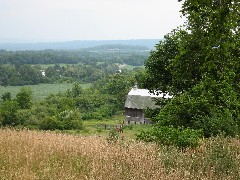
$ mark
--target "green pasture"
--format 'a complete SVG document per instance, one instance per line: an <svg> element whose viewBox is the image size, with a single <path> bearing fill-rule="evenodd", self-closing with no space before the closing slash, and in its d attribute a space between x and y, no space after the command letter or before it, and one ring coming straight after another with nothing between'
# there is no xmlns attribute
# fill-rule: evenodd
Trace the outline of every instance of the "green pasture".
<svg viewBox="0 0 240 180"><path fill-rule="evenodd" d="M59 132L74 134L79 134L88 136L91 135L95 135L99 136L108 137L110 132L115 130L116 126L118 126L123 123L124 119L125 118L123 112L122 114L116 115L112 117L107 119L97 120L84 120L83 123L84 129L82 130L67 130L61 131ZM123 133L119 133L119 137L121 138L122 137L131 139L135 139L136 138L135 134L139 133L142 130L148 130L153 125L147 124L133 124L129 125L123 125Z"/></svg>
<svg viewBox="0 0 240 180"><path fill-rule="evenodd" d="M11 93L12 97L15 97L18 92L19 92L22 87L30 87L33 93L33 99L36 100L42 100L48 96L48 95L52 94L56 94L61 92L65 92L72 87L72 83L68 83L64 84L42 84L36 85L18 86L11 86L3 87L5 86L0 86L0 98L4 93L9 92ZM91 84L89 83L87 84L81 84L82 88L86 88L90 87Z"/></svg>

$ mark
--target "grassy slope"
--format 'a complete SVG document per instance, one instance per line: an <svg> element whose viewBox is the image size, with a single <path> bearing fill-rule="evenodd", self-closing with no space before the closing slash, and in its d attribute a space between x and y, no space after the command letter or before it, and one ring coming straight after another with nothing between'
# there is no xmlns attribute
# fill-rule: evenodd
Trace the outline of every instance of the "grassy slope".
<svg viewBox="0 0 240 180"><path fill-rule="evenodd" d="M173 147L158 147L153 144L147 144L121 139L115 143L107 141L106 137L92 136L84 136L64 134L58 134L51 132L42 132L22 130L18 131L7 129L0 129L0 179L16 179L20 180L47 179L82 179L96 179L100 180L113 179L125 180L136 179L142 180L169 179L240 179L240 140L237 138L216 138L204 140L199 148L195 149L188 149L184 151L180 151Z"/></svg>

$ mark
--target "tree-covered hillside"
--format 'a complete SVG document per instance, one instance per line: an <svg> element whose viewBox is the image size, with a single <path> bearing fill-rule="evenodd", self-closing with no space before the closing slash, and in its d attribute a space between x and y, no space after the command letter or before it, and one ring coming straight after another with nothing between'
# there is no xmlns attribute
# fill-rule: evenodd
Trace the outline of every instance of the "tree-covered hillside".
<svg viewBox="0 0 240 180"><path fill-rule="evenodd" d="M81 40L62 42L49 42L29 43L1 43L0 41L0 49L11 50L15 51L18 50L43 50L47 49L64 50L77 49L84 48L88 48L96 46L99 46L107 44L119 44L123 45L140 46L145 46L149 48L150 49L154 49L155 45L159 42L160 39L135 39L131 40L91 40L79 41Z"/></svg>
<svg viewBox="0 0 240 180"><path fill-rule="evenodd" d="M149 49L145 47L141 46L136 46L114 45L106 45L90 48L75 50L42 50L36 51L32 50L16 51L12 51L0 50L0 64L57 64L61 63L72 64L82 63L89 64L100 62L119 63L125 63L131 65L143 65L145 60L149 55Z"/></svg>
<svg viewBox="0 0 240 180"><path fill-rule="evenodd" d="M144 62L148 57L150 53L149 49L143 46L117 45L104 45L95 47L77 50L42 50L36 51L32 50L20 51L12 51L0 50L0 85L6 86L9 85L33 85L41 83L47 83L72 82L76 81L82 83L87 83L95 81L110 74L112 74L120 70L120 65L126 64L132 66L143 66ZM59 64L65 64L60 66Z"/></svg>

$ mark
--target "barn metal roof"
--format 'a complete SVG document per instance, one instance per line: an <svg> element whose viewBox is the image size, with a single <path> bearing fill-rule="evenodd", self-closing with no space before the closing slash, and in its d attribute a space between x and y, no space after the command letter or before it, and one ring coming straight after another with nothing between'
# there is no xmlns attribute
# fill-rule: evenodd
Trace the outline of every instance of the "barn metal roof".
<svg viewBox="0 0 240 180"><path fill-rule="evenodd" d="M129 93L128 92L127 98L125 102L125 106L126 108L143 109L149 108L152 109L159 108L159 106L155 104L155 98L170 98L172 97L167 94L160 93L157 95L149 92L149 90L145 89L138 89L137 87L133 87Z"/></svg>

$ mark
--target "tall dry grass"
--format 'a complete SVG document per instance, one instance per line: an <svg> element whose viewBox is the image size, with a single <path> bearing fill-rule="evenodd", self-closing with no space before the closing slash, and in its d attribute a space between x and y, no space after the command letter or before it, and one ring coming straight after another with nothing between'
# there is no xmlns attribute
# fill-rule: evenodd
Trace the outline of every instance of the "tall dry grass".
<svg viewBox="0 0 240 180"><path fill-rule="evenodd" d="M153 144L147 144L126 140L120 140L116 143L109 143L106 138L94 136L85 137L75 135L59 134L48 132L42 132L22 130L21 131L6 129L0 130L0 179L15 179L19 180L38 179L78 179L82 180L87 179L110 179L121 180L134 179L143 180L170 179L240 179L240 140L236 138L232 139L217 138L208 140L195 150L189 149L183 152L173 147L158 147Z"/></svg>

